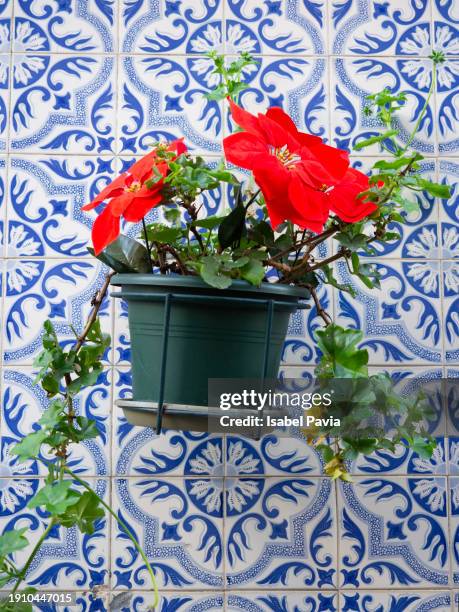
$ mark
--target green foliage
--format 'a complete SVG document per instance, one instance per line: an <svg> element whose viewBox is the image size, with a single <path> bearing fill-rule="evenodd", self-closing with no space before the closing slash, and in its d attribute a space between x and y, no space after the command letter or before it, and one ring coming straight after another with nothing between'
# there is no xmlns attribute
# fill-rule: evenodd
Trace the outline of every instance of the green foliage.
<svg viewBox="0 0 459 612"><path fill-rule="evenodd" d="M147 273L151 272L151 267L146 247L137 241L125 235L120 235L116 240L109 245L96 257L110 268L119 273ZM88 248L89 252L94 256L94 249Z"/></svg>
<svg viewBox="0 0 459 612"><path fill-rule="evenodd" d="M322 393L328 392L333 394L332 415L340 420L339 430L335 431L333 427L323 427L318 431L316 448L322 454L325 464L325 472L334 479L350 480L346 462L356 460L360 454L368 455L379 450L395 451L397 445L409 446L422 457L430 457L437 443L428 432L428 421L434 418L430 405L421 393L405 396L394 391L393 381L387 373L368 375L368 351L358 347L364 336L360 330L346 329L331 323L327 328L316 332L318 346L322 354L316 373ZM330 435L334 440L333 444L323 443ZM321 416L327 419L327 412L322 412ZM380 423L374 421L378 416Z"/></svg>
<svg viewBox="0 0 459 612"><path fill-rule="evenodd" d="M249 53L245 52L241 53L238 58L228 64L224 55L220 55L215 51L211 51L206 55L214 62L214 68L211 74L219 75L221 83L210 92L206 94L207 99L212 100L219 101L229 97L237 102L241 92L249 86L242 80L244 75L244 70L250 66L256 66L258 63Z"/></svg>

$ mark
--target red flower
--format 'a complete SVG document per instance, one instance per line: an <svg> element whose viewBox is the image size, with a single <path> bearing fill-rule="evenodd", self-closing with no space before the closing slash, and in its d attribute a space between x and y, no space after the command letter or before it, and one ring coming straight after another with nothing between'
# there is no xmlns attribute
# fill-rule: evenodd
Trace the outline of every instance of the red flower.
<svg viewBox="0 0 459 612"><path fill-rule="evenodd" d="M162 194L163 180L157 181L150 189L145 183L153 174L153 167L155 167L155 174L160 173L164 178L168 171L168 163L164 158L158 157L158 151L155 149L136 162L125 172L104 188L92 202L84 206L82 210L92 210L104 201L109 200L107 205L94 222L92 230L92 241L96 255L117 238L120 232L120 221L121 215L128 222L139 222L151 209L162 201ZM182 140L178 140L171 143L166 150L175 153L173 159L187 150Z"/></svg>
<svg viewBox="0 0 459 612"><path fill-rule="evenodd" d="M369 180L368 176L353 168L349 168L346 173L342 181L329 192L324 194L327 198L329 208L342 220L351 223L359 221L373 212L378 208L375 204L357 196L361 193L369 189Z"/></svg>
<svg viewBox="0 0 459 612"><path fill-rule="evenodd" d="M348 154L344 151L324 144L320 138L300 132L291 119L281 108L272 107L263 115L254 116L230 101L231 113L235 122L246 131L227 136L223 142L226 159L230 162L251 170L264 196L272 224L274 228L287 219L299 226L317 232L321 232L331 209L341 218L357 220L366 216L369 205L364 206L356 201L356 194L363 190L354 191L359 181L353 171L348 175L349 161ZM340 189L332 198L333 191L344 181ZM344 200L338 201L338 194Z"/></svg>

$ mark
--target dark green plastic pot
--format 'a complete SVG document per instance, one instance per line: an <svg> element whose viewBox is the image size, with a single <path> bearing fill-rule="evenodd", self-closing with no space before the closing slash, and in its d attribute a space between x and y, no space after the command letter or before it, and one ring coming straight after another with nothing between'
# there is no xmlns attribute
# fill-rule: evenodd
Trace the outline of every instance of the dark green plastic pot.
<svg viewBox="0 0 459 612"><path fill-rule="evenodd" d="M267 300L273 300L272 330L266 367L266 378L277 377L290 316L299 306L299 300L306 298L304 290L291 286L263 283L259 289L243 281L235 281L229 289L223 290L214 289L197 277L173 275L121 274L113 276L111 283L122 290L111 294L127 300L131 347L133 400L159 402L160 377L166 293L173 294L171 300L168 345L164 384L164 403L207 406L208 378L248 378L257 379L263 377L266 331L268 312Z"/></svg>

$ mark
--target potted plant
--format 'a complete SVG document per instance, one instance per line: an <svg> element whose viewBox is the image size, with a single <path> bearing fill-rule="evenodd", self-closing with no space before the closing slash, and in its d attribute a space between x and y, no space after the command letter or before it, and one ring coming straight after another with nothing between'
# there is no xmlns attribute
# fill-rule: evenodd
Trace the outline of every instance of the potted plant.
<svg viewBox="0 0 459 612"><path fill-rule="evenodd" d="M233 122L240 127L223 141L227 161L251 171L259 188L245 187L223 163L216 168L187 152L184 142L161 143L108 186L85 209L104 207L93 225L93 253L113 269L95 297L89 318L71 346L60 343L50 320L45 323L42 339L43 349L35 362L37 380L47 395L50 403L33 430L11 450L19 462L40 462L48 473L27 507L40 509L45 527L38 541L29 542L26 528L13 528L0 535L0 588L9 590L8 596L0 600L0 612L31 612L39 594L33 587L22 587L41 547L55 528L74 529L91 536L107 512L115 519L145 563L153 585L152 609L159 604L154 569L131 529L92 486L72 470L69 458L73 446L100 435L95 422L78 413L74 399L84 388L95 384L103 368L101 358L111 342L99 324L98 311L111 283L121 287L121 293L128 301L133 348L134 398L157 402L204 402L204 381L210 376L276 376L289 316L304 301L313 303L326 328L316 333L321 356L316 372L319 379L339 377L355 380L369 379L367 351L358 348L362 333L334 325L320 304L316 289L321 282L352 292L337 282L331 264L343 258L351 271L369 287L378 287L378 272L360 260L360 254L373 255L373 242L398 239L391 225L403 222L405 213L413 210L413 201L405 199L404 190L425 190L436 197L449 197L449 187L426 180L419 174L421 155L409 148L434 90L436 65L444 58L435 52L432 84L415 129L405 144L399 144L393 116L405 101L404 94L385 90L369 98L368 112L375 112L385 131L358 144L358 148L379 144L392 159L379 159L369 177L351 168L347 154L301 132L281 109L275 108L255 117L236 103L243 86L241 71L252 59L245 54L227 66L222 56L211 55L222 84L210 95L216 99L228 99ZM409 445L425 456L432 452L433 442L424 430L412 435L403 422L416 425L420 416L416 401L392 401L390 380L382 374L371 381L376 394L384 398L383 414L403 417L389 440L382 428L365 429L360 437L350 435L357 425L355 415L347 415L344 430L350 436L341 438L331 428L318 431L313 442L323 455L327 475L348 480L346 462L362 453L394 448L397 443ZM233 187L232 211L207 217L198 196L223 184ZM120 235L121 219L141 224L138 241ZM336 249L319 260L316 249L332 237ZM163 219L149 223L144 217L155 207ZM166 368L168 358L173 365L172 377ZM327 444L327 434L334 435L333 444Z"/></svg>

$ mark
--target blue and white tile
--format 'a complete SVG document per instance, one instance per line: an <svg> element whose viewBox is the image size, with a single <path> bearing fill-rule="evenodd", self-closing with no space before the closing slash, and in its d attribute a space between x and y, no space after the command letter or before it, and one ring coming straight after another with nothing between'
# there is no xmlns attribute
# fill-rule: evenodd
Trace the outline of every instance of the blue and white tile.
<svg viewBox="0 0 459 612"><path fill-rule="evenodd" d="M81 535L75 527L70 528L54 527L32 563L26 582L40 591L48 591L57 585L63 590L92 589L108 583L108 548L109 544L107 518L98 521L93 535ZM0 497L0 533L13 529L27 528L30 545L25 549L13 554L13 561L19 568L25 563L34 545L49 523L49 515L41 510L29 510L26 505L38 489L39 480L27 481L19 479L12 483L11 489L2 489ZM100 497L108 496L108 481L99 480L92 483ZM11 501L10 495L14 495L15 491L19 494Z"/></svg>
<svg viewBox="0 0 459 612"><path fill-rule="evenodd" d="M435 585L442 586L449 584L450 572L450 557L447 508L448 488L446 477L429 475L409 478L373 475L369 478L355 478L352 484L340 484L338 493L341 578L341 587L352 588L392 589L407 586L418 589Z"/></svg>
<svg viewBox="0 0 459 612"><path fill-rule="evenodd" d="M219 612L224 609L224 599L223 594L214 593L210 592L206 593L198 593L180 591L173 593L161 594L157 609L161 612L175 611L180 612ZM151 609L152 595L147 596L145 593L135 592L122 592L114 593L110 603L110 608L111 612L149 612Z"/></svg>
<svg viewBox="0 0 459 612"><path fill-rule="evenodd" d="M72 55L42 54L35 56L12 54L12 90L10 147L12 151L21 152L47 153L97 154L111 153L114 149L115 113L114 102L116 89L114 71L114 57L76 53Z"/></svg>
<svg viewBox="0 0 459 612"><path fill-rule="evenodd" d="M19 257L7 260L5 275L5 287L3 341L4 363L30 364L41 349L41 335L44 321L49 318L55 327L59 337L67 345L73 342L75 338L72 327L77 330L82 329L91 307L90 302L96 291L102 284L105 274L102 266L96 262L82 260L76 261L53 259L23 258ZM110 300L107 296L99 312L104 330L111 334L112 317Z"/></svg>
<svg viewBox="0 0 459 612"><path fill-rule="evenodd" d="M206 99L204 95L215 85L211 62L207 59L197 59L192 56L186 58L155 55L139 56L121 58L120 74L121 78L119 109L119 151L124 154L144 152L152 142L162 139L171 139L183 136L189 148L209 153L220 154L224 120L227 123L227 109L225 104ZM249 86L242 94L240 100L246 109L253 113L264 112L268 106L282 106L292 117L299 127L315 134L328 138L327 120L328 116L327 105L328 91L325 60L304 57L276 58L259 58L260 63L256 66L249 67L245 76ZM226 132L231 130L230 125L225 125Z"/></svg>
<svg viewBox="0 0 459 612"><path fill-rule="evenodd" d="M77 53L93 53L114 51L116 47L116 4L108 0L61 0L51 3L45 3L41 0L16 0L15 5L15 38L13 50L19 53L25 52L32 54L36 51L43 51Z"/></svg>
<svg viewBox="0 0 459 612"><path fill-rule="evenodd" d="M16 476L23 477L45 473L44 467L36 462L19 463L11 451L15 444L32 431L32 424L37 422L50 403L45 392L34 381L36 371L29 367L18 369L5 369L3 373L1 416L2 423L0 439L0 450L2 454L2 476ZM94 419L100 433L100 437L69 448L69 466L77 473L92 476L107 476L110 472L110 438L111 434L110 419L110 374L106 372L100 376L97 386L86 389L74 399L76 411L87 418Z"/></svg>
<svg viewBox="0 0 459 612"><path fill-rule="evenodd" d="M142 154L156 141L184 137L188 148L219 154L222 135L222 106L219 102L208 100L203 96L209 91L209 85L200 70L193 68L193 59L149 54L126 57L120 57L118 114L119 130L119 152L124 155L133 154Z"/></svg>
<svg viewBox="0 0 459 612"><path fill-rule="evenodd" d="M412 192L405 190L403 195L407 199L418 205L418 211L407 214L402 212L405 223L392 222L388 227L389 230L400 235L399 239L386 243L372 242L376 258L386 257L396 259L442 259L442 251L441 236L439 239L438 214L440 202L426 192ZM356 154L351 157L352 166L364 173L369 174L374 163L381 158L367 157L360 157ZM420 163L420 170L424 178L437 181L435 160L427 159ZM340 246L337 241L333 241L334 253Z"/></svg>
<svg viewBox="0 0 459 612"><path fill-rule="evenodd" d="M250 71L246 78L249 87L241 93L239 101L242 106L252 113L265 112L269 106L280 106L289 114L300 130L316 135L328 140L330 136L329 127L329 90L327 72L328 65L326 59L318 58L311 58L302 55L289 57L257 57L259 64ZM229 122L226 126L226 133L231 132L234 128Z"/></svg>
<svg viewBox="0 0 459 612"><path fill-rule="evenodd" d="M3 257L4 255L4 246L5 242L4 237L4 224L5 210L8 204L8 193L7 170L8 162L6 156L0 155L0 256Z"/></svg>
<svg viewBox="0 0 459 612"><path fill-rule="evenodd" d="M226 452L225 473L227 477L236 478L246 478L252 476L279 476L290 477L302 475L323 475L323 463L319 455L307 442L304 436L300 434L293 436L284 437L273 432L264 436L258 441L239 436L226 436Z"/></svg>
<svg viewBox="0 0 459 612"><path fill-rule="evenodd" d="M443 303L443 320L445 339L445 357L447 364L459 363L459 318L458 314L459 310L459 260L442 261Z"/></svg>
<svg viewBox="0 0 459 612"><path fill-rule="evenodd" d="M121 44L121 51L125 53L132 53L203 54L214 48L223 53L222 29L223 0L168 0L161 2L154 0L133 3L129 0L122 0L120 18Z"/></svg>
<svg viewBox="0 0 459 612"><path fill-rule="evenodd" d="M10 113L9 102L11 83L11 56L10 52L11 44L11 31L12 27L10 14L12 5L7 3L0 7L0 151L7 150L7 140L9 132L9 127Z"/></svg>
<svg viewBox="0 0 459 612"><path fill-rule="evenodd" d="M330 479L294 476L287 478L225 478L225 522L226 570L227 586L232 589L255 589L259 592L271 589L333 588L336 582L337 566L337 534L334 486Z"/></svg>
<svg viewBox="0 0 459 612"><path fill-rule="evenodd" d="M114 429L113 450L114 475L119 476L151 477L176 476L189 476L215 480L222 479L224 474L224 454L222 437L205 433L167 430L158 435L151 428L137 427L128 423L121 409L114 405L113 410ZM114 373L114 399L124 399L131 395L131 378L128 369L115 368Z"/></svg>
<svg viewBox="0 0 459 612"><path fill-rule="evenodd" d="M312 300L308 302L311 308L297 311L291 316L283 351L282 360L282 367L293 366L314 366L317 362L319 358L319 354L315 339L315 331L323 327L324 323L322 318L317 314L317 309ZM329 287L322 285L318 289L318 296L322 308L331 314L333 311L333 294Z"/></svg>
<svg viewBox="0 0 459 612"><path fill-rule="evenodd" d="M349 0L345 2L338 0L332 0L331 5L332 31L332 45L331 50L334 55L400 55L428 57L432 50L432 46L430 34L430 0L396 0L391 2L362 0Z"/></svg>
<svg viewBox="0 0 459 612"><path fill-rule="evenodd" d="M208 478L191 479L175 478L162 479L148 476L141 478L116 479L113 484L112 505L137 536L154 569L160 590L167 591L185 588L191 590L200 589L221 590L223 586L223 519L222 504L217 495L211 504L208 499ZM114 589L142 590L149 587L147 570L128 539L115 524L112 531L112 572Z"/></svg>
<svg viewBox="0 0 459 612"><path fill-rule="evenodd" d="M344 265L338 264L338 276L343 283L352 285L356 291L355 299L342 292L336 295L336 314L335 319L338 324L363 330L365 340L360 345L370 351L370 365L395 365L402 362L409 366L430 363L434 364L442 362L442 335L443 323L438 305L440 293L440 261L426 259L419 261L389 261L375 264L381 276L381 290L370 290L352 276Z"/></svg>
<svg viewBox="0 0 459 612"><path fill-rule="evenodd" d="M226 612L238 612L242 611L259 612L272 612L278 610L284 612L314 612L318 611L331 612L338 612L338 597L337 593L324 591L320 593L295 591L288 592L287 595L283 590L263 593L264 594L249 592L232 593L227 595Z"/></svg>
<svg viewBox="0 0 459 612"><path fill-rule="evenodd" d="M97 157L91 158L74 156L67 158L58 155L37 157L19 156L10 159L9 178L9 204L7 213L8 231L6 238L6 254L8 258L43 257L61 257L66 256L74 258L88 255L87 248L90 244L91 227L95 214L82 212L81 207L92 199L96 193L110 181L115 170L115 159Z"/></svg>
<svg viewBox="0 0 459 612"><path fill-rule="evenodd" d="M420 112L426 101L428 88L411 78L403 64L404 60L382 57L361 57L359 58L335 58L331 68L332 144L344 149L351 149L357 142L385 131L382 125L374 116L368 116L363 112L368 103L366 96L380 91L385 87L395 90L402 90L406 93L407 99L402 109L397 112L395 126L399 129L402 142L407 142L409 135L414 129ZM431 155L436 151L435 112L434 105L431 101L420 124L418 132L412 143L412 147L425 155ZM381 153L379 145L374 145L363 150L364 155L375 155ZM424 61L420 58L412 61Z"/></svg>
<svg viewBox="0 0 459 612"><path fill-rule="evenodd" d="M434 592L430 591L425 592L401 591L394 593L380 593L373 591L365 591L360 589L357 591L344 592L340 593L340 610L343 612L364 612L368 610L386 610L390 612L402 611L407 612L425 612L429 611L444 612L451 612L452 598L451 592L445 591Z"/></svg>
<svg viewBox="0 0 459 612"><path fill-rule="evenodd" d="M450 538L452 555L452 563L453 581L455 585L459 585L459 437L453 437L449 439L449 476L450 494L449 498L450 506L449 510L450 514Z"/></svg>
<svg viewBox="0 0 459 612"><path fill-rule="evenodd" d="M252 53L260 53L264 55L272 55L279 54L292 56L299 55L316 55L324 53L327 45L325 36L327 15L326 0L312 1L308 0L302 3L292 3L287 0L268 0L262 3L241 2L237 0L228 0L225 5L226 51L230 53L238 49L238 41L242 38L247 45L249 40L258 41L248 51Z"/></svg>

